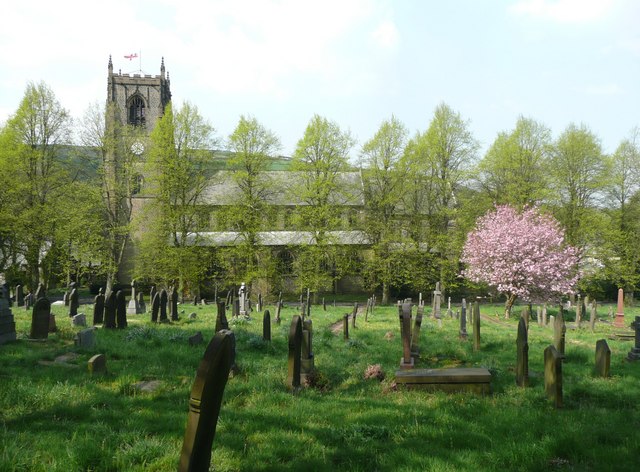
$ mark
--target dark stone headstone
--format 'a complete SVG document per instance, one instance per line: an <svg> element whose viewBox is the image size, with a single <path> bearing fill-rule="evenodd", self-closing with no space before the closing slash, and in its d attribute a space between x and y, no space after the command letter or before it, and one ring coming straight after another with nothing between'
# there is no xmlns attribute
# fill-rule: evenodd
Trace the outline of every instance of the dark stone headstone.
<svg viewBox="0 0 640 472"><path fill-rule="evenodd" d="M95 328L88 328L77 332L75 340L75 345L82 348L88 349L92 349L95 345Z"/></svg>
<svg viewBox="0 0 640 472"><path fill-rule="evenodd" d="M440 282L437 282L435 290L433 291L433 295L432 312L435 319L441 319L441 303L442 295Z"/></svg>
<svg viewBox="0 0 640 472"><path fill-rule="evenodd" d="M87 326L86 317L84 313L82 313L75 315L72 319L72 325L74 326L85 327Z"/></svg>
<svg viewBox="0 0 640 472"><path fill-rule="evenodd" d="M271 319L269 310L265 310L264 314L263 315L263 340L266 341L271 341Z"/></svg>
<svg viewBox="0 0 640 472"><path fill-rule="evenodd" d="M52 312L49 317L49 333L56 332L57 330L57 328L55 316Z"/></svg>
<svg viewBox="0 0 640 472"><path fill-rule="evenodd" d="M473 351L479 351L481 346L480 323L480 313L479 304L476 300L473 305L473 314L472 312L473 320Z"/></svg>
<svg viewBox="0 0 640 472"><path fill-rule="evenodd" d="M125 295L123 291L119 290L116 294L116 327L119 329L123 329L127 327L127 308Z"/></svg>
<svg viewBox="0 0 640 472"><path fill-rule="evenodd" d="M150 291L150 293L149 298L152 302L154 297L157 292L156 290L156 286L154 285L152 285Z"/></svg>
<svg viewBox="0 0 640 472"><path fill-rule="evenodd" d="M63 294L63 298L64 306L69 306L69 291L65 291Z"/></svg>
<svg viewBox="0 0 640 472"><path fill-rule="evenodd" d="M225 301L220 300L217 304L217 315L216 319L215 332L218 332L222 330L228 330L229 328L228 321L226 317L226 312L225 314L226 308Z"/></svg>
<svg viewBox="0 0 640 472"><path fill-rule="evenodd" d="M14 318L10 306L8 299L8 287L6 283L1 287L0 296L0 345L16 340L16 334Z"/></svg>
<svg viewBox="0 0 640 472"><path fill-rule="evenodd" d="M168 295L166 289L162 289L159 294L160 310L160 315L159 322L163 323L170 322L167 315Z"/></svg>
<svg viewBox="0 0 640 472"><path fill-rule="evenodd" d="M79 296L77 288L74 287L71 291L68 299L69 311L69 316L72 318L78 314L77 312L79 307Z"/></svg>
<svg viewBox="0 0 640 472"><path fill-rule="evenodd" d="M94 325L102 324L104 319L104 311L105 297L102 293L102 289L100 289L100 292L95 296L94 301L93 326Z"/></svg>
<svg viewBox="0 0 640 472"><path fill-rule="evenodd" d="M640 360L640 316L636 316L633 325L635 332L635 344L628 354L627 358L629 361L633 361Z"/></svg>
<svg viewBox="0 0 640 472"><path fill-rule="evenodd" d="M258 312L262 312L263 306L263 300L262 295L260 292L258 295L258 299L256 309Z"/></svg>
<svg viewBox="0 0 640 472"><path fill-rule="evenodd" d="M419 304L417 308L417 312L412 331L411 344L411 357L415 358L419 358L420 354L419 339L421 329L421 325L424 314L424 305Z"/></svg>
<svg viewBox="0 0 640 472"><path fill-rule="evenodd" d="M414 360L411 354L411 317L412 319L411 310L411 303L402 303L402 333L403 356L400 362L400 369L411 369L414 365Z"/></svg>
<svg viewBox="0 0 640 472"><path fill-rule="evenodd" d="M565 354L565 345L566 325L564 319L563 307L559 306L558 314L554 320L554 340L553 345L563 358Z"/></svg>
<svg viewBox="0 0 640 472"><path fill-rule="evenodd" d="M545 391L548 398L549 398L556 408L562 407L563 401L562 374L562 359L563 357L553 345L549 345L544 352L544 373Z"/></svg>
<svg viewBox="0 0 640 472"><path fill-rule="evenodd" d="M576 313L575 324L577 329L580 329L583 315L583 305L580 294L578 294L578 298L576 306Z"/></svg>
<svg viewBox="0 0 640 472"><path fill-rule="evenodd" d="M289 333L288 344L289 348L288 361L288 372L287 385L295 391L300 387L301 359L302 335L302 319L299 315L295 315L292 320Z"/></svg>
<svg viewBox="0 0 640 472"><path fill-rule="evenodd" d="M112 290L107 293L105 297L104 310L104 328L112 329L116 329L116 293Z"/></svg>
<svg viewBox="0 0 640 472"><path fill-rule="evenodd" d="M41 298L35 302L32 314L32 321L30 335L30 339L47 339L50 325L51 305L47 298Z"/></svg>
<svg viewBox="0 0 640 472"><path fill-rule="evenodd" d="M178 321L179 319L178 308L178 292L176 287L174 286L172 289L172 291L170 299L170 310L171 320L174 321Z"/></svg>
<svg viewBox="0 0 640 472"><path fill-rule="evenodd" d="M156 322L158 321L158 317L160 308L160 294L158 293L154 293L154 295L151 300L151 322L155 323Z"/></svg>
<svg viewBox="0 0 640 472"><path fill-rule="evenodd" d="M223 394L235 356L235 338L233 332L226 330L222 330L215 334L208 346L197 371L196 377L190 395L188 419L179 464L179 472L196 471L208 471L210 466L212 445L215 436L217 421L220 411Z"/></svg>
<svg viewBox="0 0 640 472"><path fill-rule="evenodd" d="M528 387L529 383L528 368L528 352L529 348L528 343L528 332L524 317L519 319L518 330L516 343L517 349L516 376L516 385L523 387Z"/></svg>
<svg viewBox="0 0 640 472"><path fill-rule="evenodd" d="M276 304L276 312L275 321L277 325L280 325L281 321L280 312L281 314L282 301L279 300Z"/></svg>
<svg viewBox="0 0 640 472"><path fill-rule="evenodd" d="M595 367L596 375L600 377L609 377L610 373L610 365L611 351L605 339L597 340L596 346L595 359Z"/></svg>
<svg viewBox="0 0 640 472"><path fill-rule="evenodd" d="M197 318L197 314L194 312L193 312L189 314L188 317L189 320L196 320Z"/></svg>
<svg viewBox="0 0 640 472"><path fill-rule="evenodd" d="M232 317L238 317L240 314L240 298L236 299L232 302Z"/></svg>
<svg viewBox="0 0 640 472"><path fill-rule="evenodd" d="M33 304L33 294L31 293L29 293L25 295L24 300L24 305L26 310L32 309L31 308Z"/></svg>
<svg viewBox="0 0 640 472"><path fill-rule="evenodd" d="M314 369L314 357L312 345L313 335L313 327L311 318L307 318L302 321L302 333L301 356L301 382L305 381L312 373Z"/></svg>
<svg viewBox="0 0 640 472"><path fill-rule="evenodd" d="M194 336L189 337L189 345L193 346L194 345L200 344L204 342L202 332L198 331Z"/></svg>
<svg viewBox="0 0 640 472"><path fill-rule="evenodd" d="M101 374L106 374L107 371L106 366L106 356L103 354L98 354L91 357L88 362L88 370L92 375Z"/></svg>
<svg viewBox="0 0 640 472"><path fill-rule="evenodd" d="M15 287L15 297L17 307L24 306L24 293L23 288L20 284Z"/></svg>

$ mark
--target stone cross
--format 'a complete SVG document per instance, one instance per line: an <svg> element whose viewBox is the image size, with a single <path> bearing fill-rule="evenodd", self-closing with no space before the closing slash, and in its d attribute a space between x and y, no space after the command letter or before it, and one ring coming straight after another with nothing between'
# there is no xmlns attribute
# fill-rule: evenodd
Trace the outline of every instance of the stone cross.
<svg viewBox="0 0 640 472"><path fill-rule="evenodd" d="M550 345L544 350L544 373L545 391L548 398L549 398L556 408L562 407L563 403L562 372L562 359L563 357L554 346Z"/></svg>
<svg viewBox="0 0 640 472"><path fill-rule="evenodd" d="M520 318L518 326L518 330L516 343L517 349L516 376L516 384L521 387L528 387L529 383L528 368L528 350L529 352L527 327L524 318Z"/></svg>
<svg viewBox="0 0 640 472"><path fill-rule="evenodd" d="M263 315L263 340L266 341L271 341L271 319L269 310L265 310L264 314Z"/></svg>
<svg viewBox="0 0 640 472"><path fill-rule="evenodd" d="M403 303L401 309L402 331L402 336L403 356L400 362L400 369L410 369L414 367L414 360L411 354L411 303Z"/></svg>
<svg viewBox="0 0 640 472"><path fill-rule="evenodd" d="M289 349L288 360L288 372L287 383L290 388L295 391L300 388L301 358L302 334L302 319L299 315L295 315L292 320L289 333L288 344Z"/></svg>
<svg viewBox="0 0 640 472"><path fill-rule="evenodd" d="M229 328L228 322L225 314L226 308L225 301L221 300L217 302L217 314L215 328L215 332L219 332L221 330L228 330Z"/></svg>
<svg viewBox="0 0 640 472"><path fill-rule="evenodd" d="M460 339L465 340L468 338L468 334L466 328L467 315L466 312L467 312L466 299L462 299L461 309L460 324L459 335Z"/></svg>
<svg viewBox="0 0 640 472"><path fill-rule="evenodd" d="M104 328L111 329L116 329L116 293L111 289L106 296L104 306Z"/></svg>
<svg viewBox="0 0 640 472"><path fill-rule="evenodd" d="M127 327L127 322L126 301L124 292L120 289L116 294L116 325L118 329L123 329Z"/></svg>
<svg viewBox="0 0 640 472"><path fill-rule="evenodd" d="M635 332L635 344L628 354L627 358L629 361L633 361L640 360L640 316L636 316L633 325Z"/></svg>
<svg viewBox="0 0 640 472"><path fill-rule="evenodd" d="M473 351L479 351L481 343L480 328L480 315L479 302L475 301L473 307Z"/></svg>
<svg viewBox="0 0 640 472"><path fill-rule="evenodd" d="M229 375L235 359L235 338L233 332L226 330L222 330L215 334L208 346L197 370L196 377L191 390L187 423L179 464L179 472L209 470L211 459L211 452L224 391Z"/></svg>
<svg viewBox="0 0 640 472"><path fill-rule="evenodd" d="M597 377L609 377L610 373L610 365L611 351L605 339L601 339L596 342L595 359L595 369Z"/></svg>
<svg viewBox="0 0 640 472"><path fill-rule="evenodd" d="M615 319L614 324L615 327L624 327L624 293L622 288L619 288L618 293L617 306L617 310Z"/></svg>
<svg viewBox="0 0 640 472"><path fill-rule="evenodd" d="M30 339L47 339L48 337L51 311L50 309L51 305L47 298L40 298L35 304L32 313L32 321L30 335Z"/></svg>
<svg viewBox="0 0 640 472"><path fill-rule="evenodd" d="M563 358L565 354L565 347L566 325L564 319L563 307L560 304L558 314L554 321L554 346Z"/></svg>

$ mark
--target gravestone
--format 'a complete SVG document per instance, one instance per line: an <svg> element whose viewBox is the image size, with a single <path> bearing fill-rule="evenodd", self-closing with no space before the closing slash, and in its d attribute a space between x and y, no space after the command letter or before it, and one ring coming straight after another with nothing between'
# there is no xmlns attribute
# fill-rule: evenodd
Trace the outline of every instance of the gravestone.
<svg viewBox="0 0 640 472"><path fill-rule="evenodd" d="M401 308L402 310L402 334L401 332L403 351L403 355L400 361L400 370L412 369L414 366L414 360L411 354L411 303L403 303Z"/></svg>
<svg viewBox="0 0 640 472"><path fill-rule="evenodd" d="M146 304L144 299L144 295L142 291L138 291L137 298L139 313L142 314L146 313Z"/></svg>
<svg viewBox="0 0 640 472"><path fill-rule="evenodd" d="M165 323L169 322L167 314L168 295L167 290L163 288L160 292L159 305L160 310L160 314L159 323Z"/></svg>
<svg viewBox="0 0 640 472"><path fill-rule="evenodd" d="M178 321L179 319L178 308L178 292L176 287L175 284L172 288L172 291L170 299L170 309L169 311L171 315L171 320L174 321Z"/></svg>
<svg viewBox="0 0 640 472"><path fill-rule="evenodd" d="M346 314L343 317L343 339L348 341L349 337L349 316L350 315Z"/></svg>
<svg viewBox="0 0 640 472"><path fill-rule="evenodd" d="M635 344L628 354L627 359L630 361L635 361L640 359L640 316L636 316L633 325L635 332Z"/></svg>
<svg viewBox="0 0 640 472"><path fill-rule="evenodd" d="M546 327L548 323L547 316L547 306L548 305L544 304L542 310L542 323L544 327Z"/></svg>
<svg viewBox="0 0 640 472"><path fill-rule="evenodd" d="M432 310L433 316L437 319L441 319L441 312L440 314L441 306L441 297L442 295L440 282L436 282L436 287L433 293L433 299Z"/></svg>
<svg viewBox="0 0 640 472"><path fill-rule="evenodd" d="M565 354L565 347L566 325L564 319L563 307L559 306L558 314L554 321L554 346L563 358Z"/></svg>
<svg viewBox="0 0 640 472"><path fill-rule="evenodd" d="M77 311L79 307L79 296L77 288L74 287L71 291L68 301L69 309L69 316L72 318L78 314Z"/></svg>
<svg viewBox="0 0 640 472"><path fill-rule="evenodd" d="M116 329L116 293L111 289L107 294L105 299L104 308L104 328L112 329Z"/></svg>
<svg viewBox="0 0 640 472"><path fill-rule="evenodd" d="M412 331L411 344L411 358L420 358L420 353L419 338L421 329L421 325L424 313L424 305L419 304L417 308L417 312Z"/></svg>
<svg viewBox="0 0 640 472"><path fill-rule="evenodd" d="M597 318L597 304L595 300L594 299L591 303L590 310L590 330L593 332L595 329L595 325Z"/></svg>
<svg viewBox="0 0 640 472"><path fill-rule="evenodd" d="M244 282L242 282L238 292L238 308L237 315L235 312L234 315L236 316L240 315L245 316L248 314L247 309L247 292L246 287Z"/></svg>
<svg viewBox="0 0 640 472"><path fill-rule="evenodd" d="M94 301L93 326L94 325L102 324L104 319L104 306L105 298L102 292L102 288L100 288L99 293L95 296Z"/></svg>
<svg viewBox="0 0 640 472"><path fill-rule="evenodd" d="M262 312L263 307L263 303L262 294L260 293L259 292L258 297L256 309L258 312Z"/></svg>
<svg viewBox="0 0 640 472"><path fill-rule="evenodd" d="M151 322L155 323L158 322L158 318L160 309L160 294L156 292L155 292L151 300Z"/></svg>
<svg viewBox="0 0 640 472"><path fill-rule="evenodd" d="M528 368L528 353L529 349L528 342L528 332L526 324L523 318L520 318L518 326L518 330L516 343L517 349L516 376L516 385L523 387L528 387L529 383Z"/></svg>
<svg viewBox="0 0 640 472"><path fill-rule="evenodd" d="M581 327L582 318L583 314L583 306L580 293L577 297L578 299L576 305L576 315L575 324L577 329L580 329Z"/></svg>
<svg viewBox="0 0 640 472"><path fill-rule="evenodd" d="M46 291L43 284L41 283L39 283L34 296L34 302L41 298L45 298L46 296Z"/></svg>
<svg viewBox="0 0 640 472"><path fill-rule="evenodd" d="M298 315L294 315L290 326L288 342L289 351L288 356L288 370L287 385L294 391L300 388L301 360L302 336L302 318Z"/></svg>
<svg viewBox="0 0 640 472"><path fill-rule="evenodd" d="M107 371L106 366L106 356L103 354L98 354L91 357L88 362L88 370L92 375L101 374L106 374Z"/></svg>
<svg viewBox="0 0 640 472"><path fill-rule="evenodd" d="M221 300L217 304L217 314L215 328L216 333L222 330L228 330L229 328L228 322L225 314L226 308L225 301Z"/></svg>
<svg viewBox="0 0 640 472"><path fill-rule="evenodd" d="M263 340L266 341L271 341L271 319L269 310L265 310L264 314L263 315Z"/></svg>
<svg viewBox="0 0 640 472"><path fill-rule="evenodd" d="M562 355L552 344L544 350L544 372L545 392L550 401L554 404L555 408L560 408L563 404L562 371Z"/></svg>
<svg viewBox="0 0 640 472"><path fill-rule="evenodd" d="M56 323L55 316L52 312L49 317L49 333L55 332L57 331L57 327Z"/></svg>
<svg viewBox="0 0 640 472"><path fill-rule="evenodd" d="M473 351L479 351L481 344L480 327L480 314L479 303L476 301L473 306Z"/></svg>
<svg viewBox="0 0 640 472"><path fill-rule="evenodd" d="M240 299L236 299L232 301L232 317L235 318L239 317L240 313Z"/></svg>
<svg viewBox="0 0 640 472"><path fill-rule="evenodd" d="M301 382L304 382L312 373L314 369L314 356L312 347L313 333L312 319L307 318L302 321L302 329L301 352L300 372Z"/></svg>
<svg viewBox="0 0 640 472"><path fill-rule="evenodd" d="M40 298L34 306L32 314L32 321L30 335L30 339L47 339L48 337L50 323L51 307L49 300L46 298Z"/></svg>
<svg viewBox="0 0 640 472"><path fill-rule="evenodd" d="M137 299L136 284L135 280L132 280L131 285L131 297L126 309L126 313L131 315L135 315L140 313L140 311L137 303Z"/></svg>
<svg viewBox="0 0 640 472"><path fill-rule="evenodd" d="M116 294L116 327L119 329L123 329L127 327L127 322L126 301L124 292L120 289Z"/></svg>
<svg viewBox="0 0 640 472"><path fill-rule="evenodd" d="M235 357L235 338L233 332L225 329L215 334L208 346L197 370L196 377L191 390L187 422L179 464L178 472L197 471L208 471L210 467L212 446L215 435L217 422L220 411L224 391Z"/></svg>
<svg viewBox="0 0 640 472"><path fill-rule="evenodd" d="M596 376L601 377L609 377L610 373L610 365L611 351L605 339L601 339L596 342L595 361L595 366Z"/></svg>
<svg viewBox="0 0 640 472"><path fill-rule="evenodd" d="M614 323L614 327L624 327L624 293L622 288L618 289L617 310Z"/></svg>
<svg viewBox="0 0 640 472"><path fill-rule="evenodd" d="M453 318L453 313L451 309L451 297L448 297L447 313L447 317L452 318Z"/></svg>
<svg viewBox="0 0 640 472"><path fill-rule="evenodd" d="M193 312L189 314L188 317L189 320L196 320L197 318L197 314L194 312Z"/></svg>
<svg viewBox="0 0 640 472"><path fill-rule="evenodd" d="M198 331L196 334L188 338L189 345L192 346L200 344L204 342L202 332Z"/></svg>
<svg viewBox="0 0 640 472"><path fill-rule="evenodd" d="M86 317L84 313L82 313L75 315L72 319L72 325L74 326L85 327L87 326Z"/></svg>
<svg viewBox="0 0 640 472"><path fill-rule="evenodd" d="M467 316L466 311L467 313L466 299L462 299L461 309L460 324L459 335L460 339L465 340L468 338L468 334L466 328Z"/></svg>
<svg viewBox="0 0 640 472"><path fill-rule="evenodd" d="M539 304L536 308L536 312L537 322L539 326L542 326L542 309L540 305Z"/></svg>
<svg viewBox="0 0 640 472"><path fill-rule="evenodd" d="M425 369L420 369L402 370L396 371L395 380L398 387L409 389L416 389L430 392L441 391L448 393L472 393L484 395L491 393L491 374L487 368L459 368Z"/></svg>
<svg viewBox="0 0 640 472"><path fill-rule="evenodd" d="M7 299L8 295L8 286L4 283L0 289L0 345L16 340L16 334L14 317L11 311L10 304Z"/></svg>
<svg viewBox="0 0 640 472"><path fill-rule="evenodd" d="M75 346L82 348L88 349L92 349L95 345L95 328L87 328L76 333L75 341L74 342Z"/></svg>
<svg viewBox="0 0 640 472"><path fill-rule="evenodd" d="M24 294L22 285L17 285L15 288L15 297L17 307L24 306Z"/></svg>

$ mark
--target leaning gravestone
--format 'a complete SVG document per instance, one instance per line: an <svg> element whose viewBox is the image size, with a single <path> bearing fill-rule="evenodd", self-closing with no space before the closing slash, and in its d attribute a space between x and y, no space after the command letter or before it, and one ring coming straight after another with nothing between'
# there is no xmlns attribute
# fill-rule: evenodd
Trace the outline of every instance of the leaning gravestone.
<svg viewBox="0 0 640 472"><path fill-rule="evenodd" d="M123 329L127 327L126 301L124 292L120 289L116 294L116 327L119 329Z"/></svg>
<svg viewBox="0 0 640 472"><path fill-rule="evenodd" d="M609 377L610 373L610 363L611 351L605 339L597 340L596 346L595 359L595 369L597 377Z"/></svg>
<svg viewBox="0 0 640 472"><path fill-rule="evenodd" d="M559 308L558 314L554 321L554 346L563 358L565 354L565 347L566 325L564 319L563 309L561 305Z"/></svg>
<svg viewBox="0 0 640 472"><path fill-rule="evenodd" d="M269 310L265 310L264 314L263 315L263 340L266 341L271 341L271 321L270 314Z"/></svg>
<svg viewBox="0 0 640 472"><path fill-rule="evenodd" d="M553 345L549 345L544 352L544 370L545 392L556 408L562 407L563 401L562 374L562 359L563 357Z"/></svg>
<svg viewBox="0 0 640 472"><path fill-rule="evenodd" d="M298 315L294 315L290 327L288 342L289 351L288 358L288 371L287 384L292 390L296 391L300 386L302 336L302 318Z"/></svg>
<svg viewBox="0 0 640 472"><path fill-rule="evenodd" d="M417 308L417 312L412 331L411 344L411 358L420 358L420 353L419 338L421 329L421 325L424 313L424 305L419 304Z"/></svg>
<svg viewBox="0 0 640 472"><path fill-rule="evenodd" d="M24 302L25 310L29 310L31 307L33 303L33 296L31 293L27 293L24 298Z"/></svg>
<svg viewBox="0 0 640 472"><path fill-rule="evenodd" d="M226 330L222 330L215 335L209 344L197 371L196 378L192 387L189 403L189 410L178 472L197 471L208 471L210 467L212 446L215 435L217 422L220 411L224 391L235 356L235 338L233 332Z"/></svg>
<svg viewBox="0 0 640 472"><path fill-rule="evenodd" d="M10 304L7 300L8 292L8 288L5 283L2 287L0 293L0 345L16 340L16 334L14 318L10 308Z"/></svg>
<svg viewBox="0 0 640 472"><path fill-rule="evenodd" d="M72 318L78 314L77 312L79 307L79 298L78 291L76 287L74 287L71 291L68 301L69 301L69 316Z"/></svg>
<svg viewBox="0 0 640 472"><path fill-rule="evenodd" d="M100 287L98 295L95 295L94 302L93 325L103 324L104 314L104 307L105 297Z"/></svg>
<svg viewBox="0 0 640 472"><path fill-rule="evenodd" d="M155 323L158 321L158 317L160 308L160 294L155 292L153 298L152 296L151 315L151 322Z"/></svg>
<svg viewBox="0 0 640 472"><path fill-rule="evenodd" d="M517 347L516 378L516 384L521 387L528 387L529 383L528 372L528 352L529 348L528 343L528 338L527 327L524 319L520 318L518 326L518 331L516 343Z"/></svg>
<svg viewBox="0 0 640 472"><path fill-rule="evenodd" d="M86 317L84 313L82 313L75 315L72 319L72 324L73 326L86 327L87 325L86 321Z"/></svg>
<svg viewBox="0 0 640 472"><path fill-rule="evenodd" d="M50 323L51 309L51 304L47 298L41 298L35 303L32 314L32 321L30 335L30 339L47 339L48 337Z"/></svg>
<svg viewBox="0 0 640 472"><path fill-rule="evenodd" d="M104 328L111 329L116 329L116 294L112 289L107 294L105 298L104 309Z"/></svg>
<svg viewBox="0 0 640 472"><path fill-rule="evenodd" d="M161 323L165 323L169 322L167 315L168 294L166 290L167 289L162 289L159 300L160 304L160 315L159 322Z"/></svg>
<svg viewBox="0 0 640 472"><path fill-rule="evenodd" d="M226 308L225 301L221 300L217 302L217 315L216 319L215 332L218 332L222 330L228 330L229 328L228 321L225 314Z"/></svg>

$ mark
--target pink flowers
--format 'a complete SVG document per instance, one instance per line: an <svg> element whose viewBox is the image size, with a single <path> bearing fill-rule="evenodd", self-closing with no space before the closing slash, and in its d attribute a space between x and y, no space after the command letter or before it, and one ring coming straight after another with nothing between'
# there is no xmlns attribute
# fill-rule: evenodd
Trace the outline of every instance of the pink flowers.
<svg viewBox="0 0 640 472"><path fill-rule="evenodd" d="M564 232L557 221L551 216L541 214L536 207L527 207L521 213L511 206L503 205L481 217L476 223L476 229L468 235L461 259L468 267L462 274L474 282L483 282L494 287L500 292L529 301L550 301L573 292L578 276L577 272L578 252L576 248L564 245Z"/></svg>

